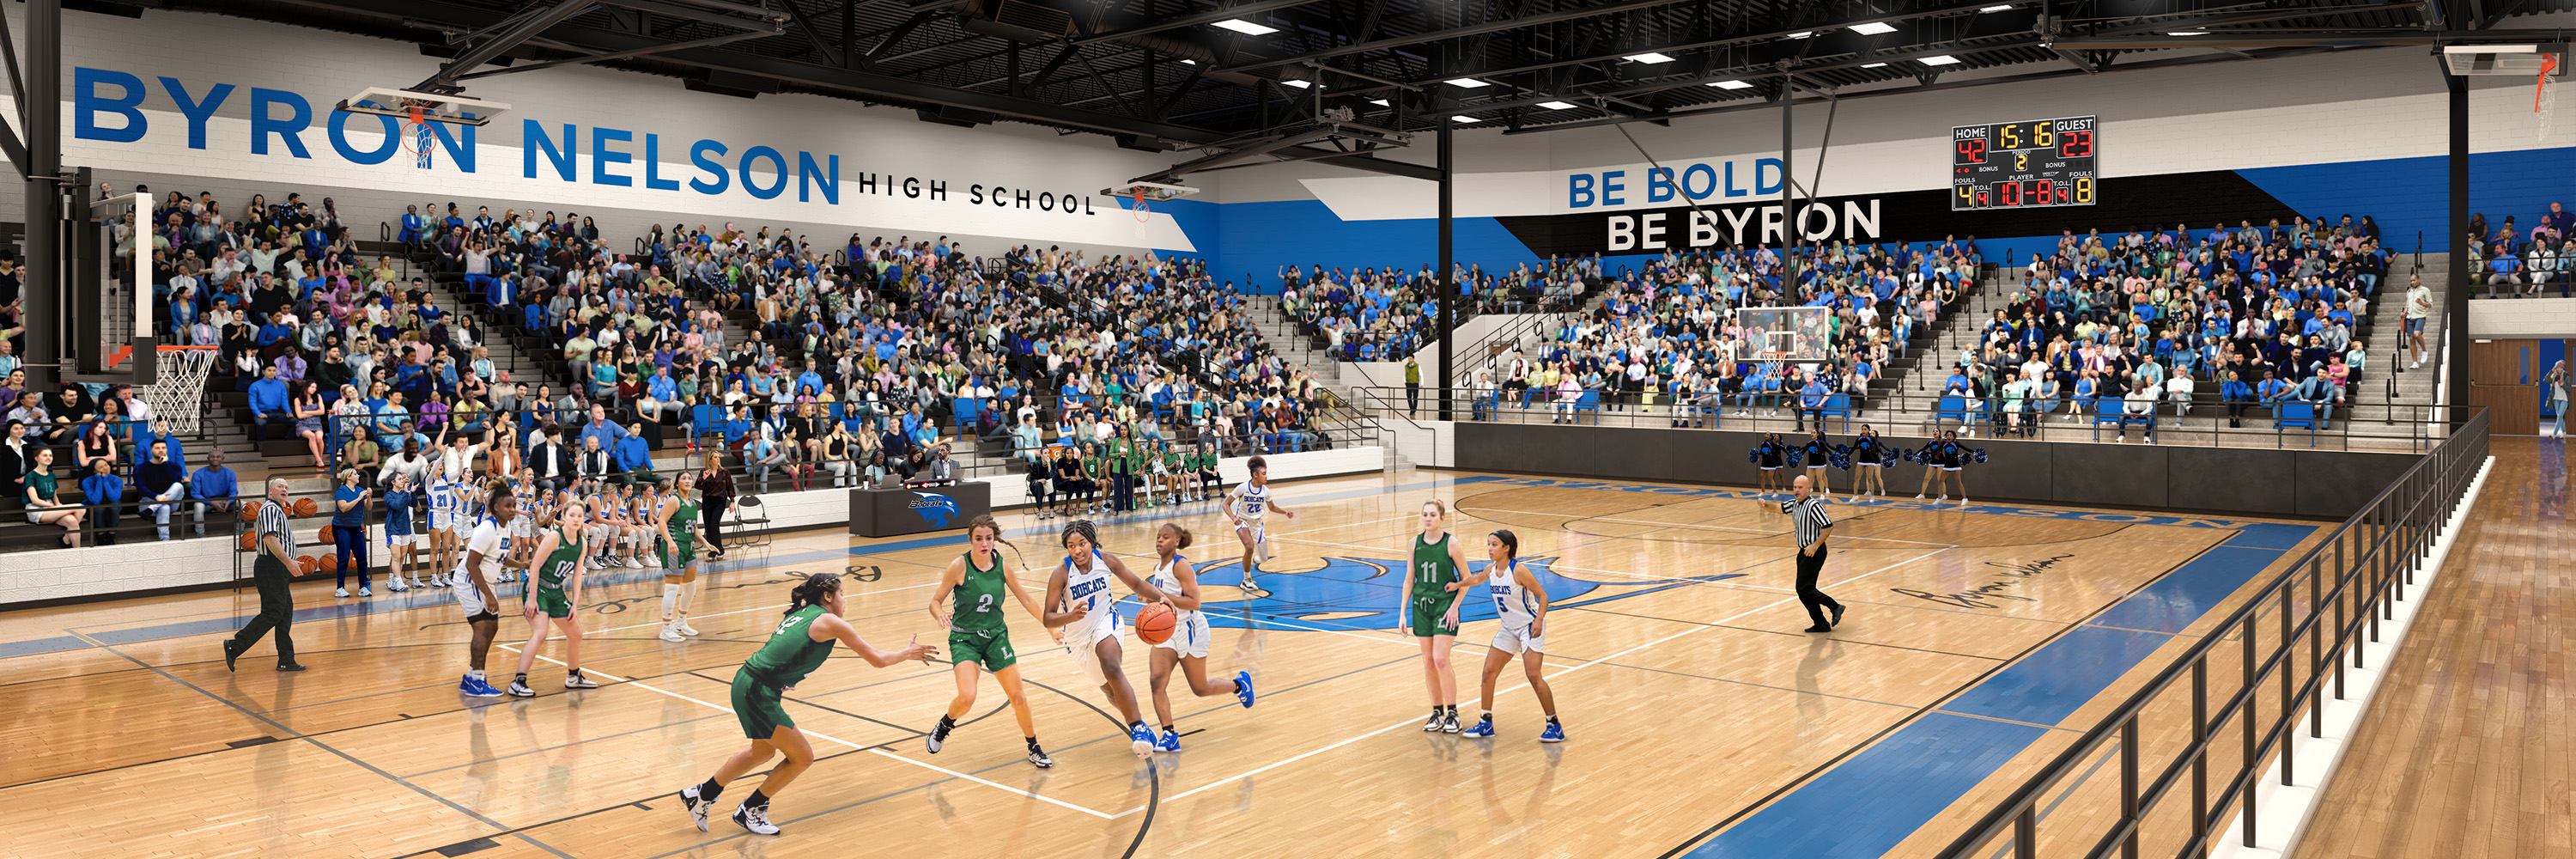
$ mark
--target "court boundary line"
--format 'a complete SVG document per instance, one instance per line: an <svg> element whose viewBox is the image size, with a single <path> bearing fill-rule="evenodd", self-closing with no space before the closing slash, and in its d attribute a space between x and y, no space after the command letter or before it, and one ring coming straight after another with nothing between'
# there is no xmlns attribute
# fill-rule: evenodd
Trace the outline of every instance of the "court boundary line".
<svg viewBox="0 0 2576 859"><path fill-rule="evenodd" d="M1693 523L1671 523L1646 520L1620 519L1603 516L1579 516L1566 514L1484 508L1485 512L1543 517L1561 517L1568 523L1580 521L1593 521L1675 528L1700 528L1704 529L1751 532L1766 537L1790 536L1791 532ZM1932 546L1945 546L1956 548L1957 544L1944 544L1938 542L1855 536L1836 536L1836 540L1862 540ZM1611 539L1637 539L1636 535L1621 535ZM1475 514L1462 508L1461 512Z"/></svg>

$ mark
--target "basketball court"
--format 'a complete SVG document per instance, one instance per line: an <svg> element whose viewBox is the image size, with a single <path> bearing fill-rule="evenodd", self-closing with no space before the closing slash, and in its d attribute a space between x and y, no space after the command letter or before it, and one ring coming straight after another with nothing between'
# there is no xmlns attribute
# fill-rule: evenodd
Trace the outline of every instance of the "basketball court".
<svg viewBox="0 0 2576 859"><path fill-rule="evenodd" d="M1248 712L1227 698L1175 699L1185 749L1142 762L1065 652L1024 616L1012 624L1052 771L1026 765L994 685L937 757L920 740L954 691L944 665L872 669L842 653L791 693L789 709L823 757L776 811L788 841L694 831L672 794L742 745L725 703L732 670L768 635L798 575L848 572L851 620L873 644L937 636L924 602L962 537L877 541L807 533L716 563L692 642L656 641L658 575L596 570L580 608L595 690L562 691L560 667L540 663L537 699L465 699L453 687L467 632L443 591L349 605L307 586L296 630L309 673L225 672L216 643L255 608L246 592L143 598L13 614L0 622L0 664L25 715L8 729L17 765L5 793L24 813L6 852L29 856L76 837L103 849L188 855L838 855L858 846L899 855L1190 855L1260 844L1342 845L1336 855L1577 856L1688 850L1792 852L1822 844L1923 856L1957 833L1929 822L1943 807L2016 784L2120 698L2128 673L2190 643L2241 586L2324 530L2314 524L1889 500L1843 506L1824 587L1852 608L1834 637L1810 636L1789 585L1791 545L1775 507L1742 490L1408 470L1394 475L1278 483L1277 496L1300 516L1271 519L1276 556L1250 596L1209 502L1106 524L1104 544L1138 564L1161 520L1189 526L1216 635L1210 673L1252 672L1261 698ZM1416 643L1396 632L1395 593L1421 501L1455 504L1454 531L1478 547L1488 530L1511 528L1550 592L1548 672L1571 740L1551 747L1534 742L1541 719L1517 669L1505 673L1490 741L1419 731L1426 700ZM1463 706L1471 715L1492 609L1471 600L1456 654ZM1848 804L1853 783L1878 783L1879 801L1844 811L1839 832L1780 829L1812 803ZM1008 513L1018 559L1050 565L1058 525ZM1913 751L1927 738L1983 737L1973 760ZM1145 656L1131 637L1125 667L1142 692Z"/></svg>

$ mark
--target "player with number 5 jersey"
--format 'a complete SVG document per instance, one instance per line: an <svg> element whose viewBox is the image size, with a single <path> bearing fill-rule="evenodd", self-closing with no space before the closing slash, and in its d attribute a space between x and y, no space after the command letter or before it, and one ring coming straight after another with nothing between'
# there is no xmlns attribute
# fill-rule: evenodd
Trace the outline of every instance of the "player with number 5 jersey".
<svg viewBox="0 0 2576 859"><path fill-rule="evenodd" d="M1037 740L1032 709L1025 695L1008 631L1003 600L1005 593L1032 617L1044 622L1044 614L1009 569L995 546L1008 544L997 521L989 515L977 516L969 525L970 551L949 564L930 600L929 611L948 631L957 695L925 739L928 753L937 754L959 721L969 713L974 705L978 670L991 673L1001 685L1027 744L1027 759L1038 768L1052 767L1052 761Z"/></svg>

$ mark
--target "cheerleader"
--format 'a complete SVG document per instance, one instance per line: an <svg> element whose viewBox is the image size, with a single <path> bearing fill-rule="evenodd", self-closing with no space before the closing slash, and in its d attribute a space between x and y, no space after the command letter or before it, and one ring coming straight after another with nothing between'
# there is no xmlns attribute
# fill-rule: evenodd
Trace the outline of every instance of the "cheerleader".
<svg viewBox="0 0 2576 859"><path fill-rule="evenodd" d="M1818 428L1812 431L1812 437L1801 447L1806 473L1811 481L1814 490L1819 497L1826 497L1830 495L1828 468L1833 452L1832 447L1826 438L1820 419Z"/></svg>
<svg viewBox="0 0 2576 859"><path fill-rule="evenodd" d="M1855 471L1854 496L1848 501L1855 503L1863 498L1874 498L1885 494L1884 465L1893 458L1894 450L1883 444L1872 427L1864 425L1851 446L1849 457Z"/></svg>
<svg viewBox="0 0 2576 859"><path fill-rule="evenodd" d="M1758 447L1753 450L1760 474L1759 490L1761 497L1767 498L1776 489L1782 488L1779 484L1778 472L1783 466L1783 461L1788 448L1777 433L1767 433Z"/></svg>
<svg viewBox="0 0 2576 859"><path fill-rule="evenodd" d="M1958 486L1962 507L1967 503L1962 474L1967 451L1957 442L1957 430L1945 430L1920 452L1919 459L1924 465L1924 488L1916 497L1919 501L1934 487L1939 487L1940 493L1935 501L1947 503L1949 487Z"/></svg>

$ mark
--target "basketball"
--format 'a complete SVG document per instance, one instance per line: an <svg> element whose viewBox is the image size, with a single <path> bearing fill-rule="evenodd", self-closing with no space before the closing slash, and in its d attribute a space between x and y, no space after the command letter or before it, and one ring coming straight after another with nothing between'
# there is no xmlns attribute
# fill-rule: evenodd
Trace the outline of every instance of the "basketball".
<svg viewBox="0 0 2576 859"><path fill-rule="evenodd" d="M335 553L318 556L317 563L319 571L336 573L340 566L339 556Z"/></svg>
<svg viewBox="0 0 2576 859"><path fill-rule="evenodd" d="M336 535L333 525L326 524L320 527L317 532L317 538L320 543L330 545L336 545Z"/></svg>
<svg viewBox="0 0 2576 859"><path fill-rule="evenodd" d="M246 551L253 551L256 547L255 532L244 532L239 537L237 542L241 550Z"/></svg>
<svg viewBox="0 0 2576 859"><path fill-rule="evenodd" d="M296 563L298 575L310 575L319 567L319 562L315 556L309 555L297 556Z"/></svg>
<svg viewBox="0 0 2576 859"><path fill-rule="evenodd" d="M258 514L258 508L256 502L245 502L237 505L237 513L242 522L254 522Z"/></svg>
<svg viewBox="0 0 2576 859"><path fill-rule="evenodd" d="M1160 603L1146 605L1139 613L1134 624L1139 638L1148 644L1158 644L1168 640L1176 623L1176 613L1170 606Z"/></svg>
<svg viewBox="0 0 2576 859"><path fill-rule="evenodd" d="M293 515L299 517L307 517L315 515L317 511L316 503L311 498L296 499L293 503Z"/></svg>

